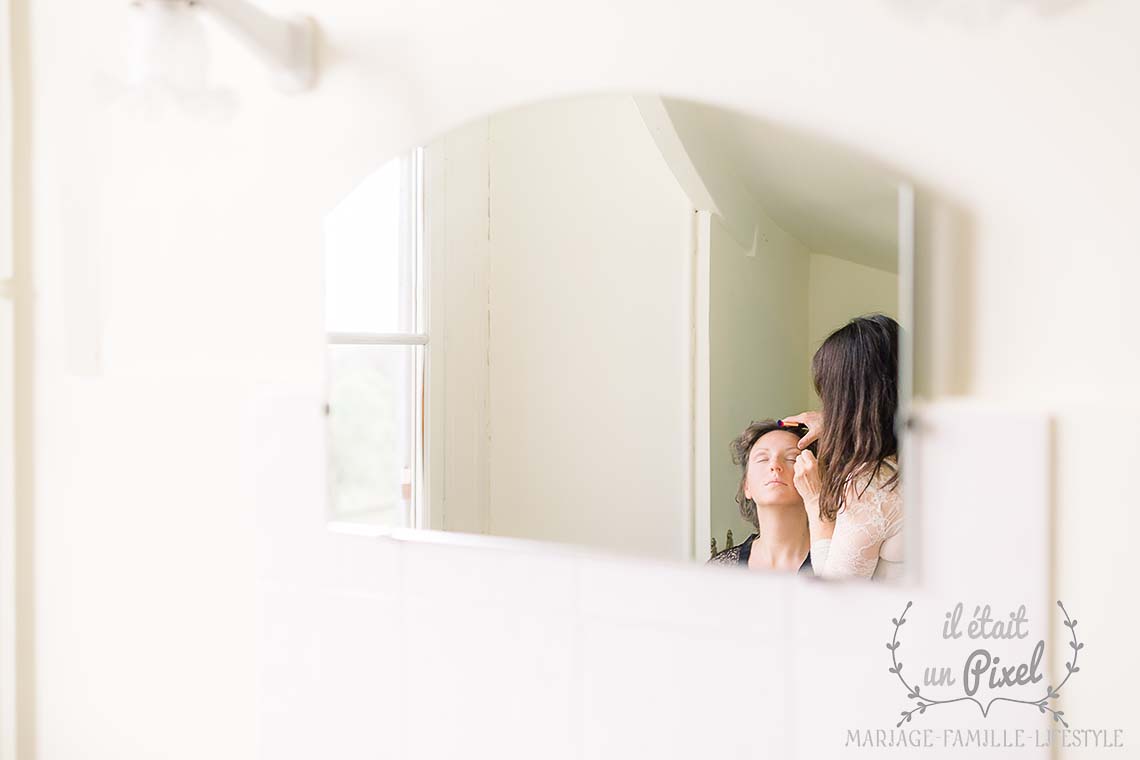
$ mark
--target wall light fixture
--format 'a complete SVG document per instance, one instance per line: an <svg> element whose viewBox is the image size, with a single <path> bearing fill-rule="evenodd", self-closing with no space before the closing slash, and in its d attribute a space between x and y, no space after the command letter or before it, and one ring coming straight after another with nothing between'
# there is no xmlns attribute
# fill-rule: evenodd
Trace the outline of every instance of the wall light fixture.
<svg viewBox="0 0 1140 760"><path fill-rule="evenodd" d="M282 91L299 92L312 88L317 80L316 25L310 17L300 15L281 17L265 12L246 0L130 0L128 55L129 80L134 87L160 86L178 92L192 92L204 88L207 77L209 57L205 31L198 16L199 12L208 12L229 28L243 44L269 67L275 86Z"/></svg>

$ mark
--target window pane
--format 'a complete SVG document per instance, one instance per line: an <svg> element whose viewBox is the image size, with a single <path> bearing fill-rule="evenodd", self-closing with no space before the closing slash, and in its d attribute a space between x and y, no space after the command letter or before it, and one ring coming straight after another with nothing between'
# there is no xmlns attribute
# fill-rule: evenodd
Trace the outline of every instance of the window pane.
<svg viewBox="0 0 1140 760"><path fill-rule="evenodd" d="M414 332L415 296L414 235L415 209L413 161L410 157L402 157L389 162L366 179L327 216L324 223L325 267L326 330L330 332L360 332L383 333Z"/></svg>
<svg viewBox="0 0 1140 760"><path fill-rule="evenodd" d="M329 345L328 350L328 435L330 464L329 469L334 519L363 520L401 527L411 526L414 473L414 417L417 361L421 350L415 346L379 346Z"/></svg>
<svg viewBox="0 0 1140 760"><path fill-rule="evenodd" d="M13 305L11 301L0 297L0 521L4 522L3 528L7 528L14 508L13 482L14 478L14 415L15 409L13 388L15 371ZM6 551L11 545L6 537L0 536L0 542L4 543ZM10 608L5 608L2 612L8 612Z"/></svg>

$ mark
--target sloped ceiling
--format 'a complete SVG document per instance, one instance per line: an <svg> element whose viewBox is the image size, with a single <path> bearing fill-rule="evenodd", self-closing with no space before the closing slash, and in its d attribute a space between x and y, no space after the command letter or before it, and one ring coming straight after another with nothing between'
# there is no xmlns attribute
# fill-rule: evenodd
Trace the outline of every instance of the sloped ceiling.
<svg viewBox="0 0 1140 760"><path fill-rule="evenodd" d="M742 186L751 200L783 229L815 253L825 254L886 271L897 271L897 179L888 169L853 151L796 130L699 103L664 98L663 103L677 133L696 166L711 186L726 186L726 178L708 176L713 173L733 172L733 185Z"/></svg>

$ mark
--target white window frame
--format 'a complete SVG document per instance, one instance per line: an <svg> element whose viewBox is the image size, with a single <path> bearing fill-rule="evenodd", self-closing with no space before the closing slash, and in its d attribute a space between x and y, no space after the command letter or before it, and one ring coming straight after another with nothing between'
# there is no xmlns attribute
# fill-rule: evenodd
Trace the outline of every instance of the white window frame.
<svg viewBox="0 0 1140 760"><path fill-rule="evenodd" d="M27 419L23 412L17 419L17 410L27 407L16 398L28 381L25 350L30 344L23 297L23 268L17 260L13 223L15 219L15 124L13 104L15 81L11 27L12 11L8 0L0 0L0 261L7 266L0 266L0 306L9 318L0 322L0 760L15 760L23 738L18 735L21 665L18 649L20 634L17 613L28 608L18 602L21 580L19 570L24 549L19 544L20 521L18 516L16 487L17 443L23 439L23 430L17 430Z"/></svg>
<svg viewBox="0 0 1140 760"><path fill-rule="evenodd" d="M410 246L412 260L411 297L414 301L414 328L412 332L390 333L348 332L327 332L327 345L378 346L414 346L413 379L414 394L411 420L413 429L411 465L411 525L393 526L377 524L333 514L328 527L338 532L373 535L389 534L406 528L417 529L429 526L428 487L425 426L426 422L426 392L428 377L428 356L430 341L428 329L429 295L424 239L424 151L421 146L410 151L412 222Z"/></svg>

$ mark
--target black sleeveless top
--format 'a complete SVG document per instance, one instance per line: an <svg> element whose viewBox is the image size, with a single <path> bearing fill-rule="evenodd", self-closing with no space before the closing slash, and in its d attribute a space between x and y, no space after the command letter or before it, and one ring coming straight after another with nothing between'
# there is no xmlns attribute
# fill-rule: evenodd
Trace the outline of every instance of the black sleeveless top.
<svg viewBox="0 0 1140 760"><path fill-rule="evenodd" d="M753 533L743 542L737 546L720 551L706 562L706 564L741 565L746 568L749 561L752 543L758 537L758 533ZM813 574L810 550L797 572Z"/></svg>

